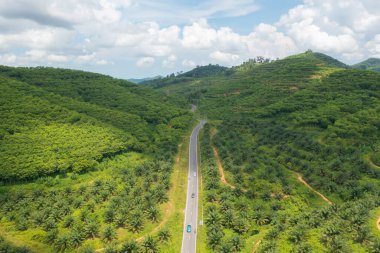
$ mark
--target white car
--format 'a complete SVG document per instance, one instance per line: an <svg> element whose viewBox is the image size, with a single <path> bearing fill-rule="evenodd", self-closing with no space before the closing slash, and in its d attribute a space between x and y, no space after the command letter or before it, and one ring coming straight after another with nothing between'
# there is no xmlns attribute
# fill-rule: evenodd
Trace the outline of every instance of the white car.
<svg viewBox="0 0 380 253"><path fill-rule="evenodd" d="M194 177L196 177L196 172L194 172Z"/></svg>

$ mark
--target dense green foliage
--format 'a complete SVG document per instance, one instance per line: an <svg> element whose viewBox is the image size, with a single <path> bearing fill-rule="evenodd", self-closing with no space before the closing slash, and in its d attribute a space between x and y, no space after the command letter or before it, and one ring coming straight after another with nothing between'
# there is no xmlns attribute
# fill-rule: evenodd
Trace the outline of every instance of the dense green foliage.
<svg viewBox="0 0 380 253"><path fill-rule="evenodd" d="M201 147L203 156L202 170L205 174L206 228L208 236L208 246L216 252L233 252L230 241L236 236L247 242L243 252L250 252L252 245L247 243L261 238L260 252L378 252L372 247L376 244L378 235L371 228L373 224L369 224L370 212L380 206L380 171L379 167L380 123L380 75L374 72L352 69L330 57L317 53L307 52L280 60L232 68L229 76L188 80L183 84L169 80L159 88L166 93L173 92L184 95L191 101L198 101L201 115L207 116L210 126L216 128L216 135L210 140L213 131L206 127ZM213 157L212 144L218 148L227 179L235 188L217 182L220 176ZM298 181L296 173L300 173L309 184L334 202L331 207Z"/></svg>
<svg viewBox="0 0 380 253"><path fill-rule="evenodd" d="M203 77L216 76L220 75L224 75L226 71L229 68L217 65L213 65L209 64L210 65L202 66L198 66L192 70L187 72L180 75L178 76L185 77L198 77L196 78Z"/></svg>
<svg viewBox="0 0 380 253"><path fill-rule="evenodd" d="M0 72L1 105L0 136L1 179L8 180L35 178L39 176L57 172L74 171L80 172L89 169L93 169L101 159L110 155L131 150L151 153L159 157L169 158L176 152L176 144L180 135L187 125L191 118L188 110L178 109L178 100L170 100L167 96L162 96L146 88L137 86L124 81L96 74L77 71L46 68L19 68L1 67Z"/></svg>
<svg viewBox="0 0 380 253"><path fill-rule="evenodd" d="M5 240L6 239L1 236L0 237L0 252L9 253L29 253L31 252L28 248L24 247L18 247L13 245L9 242Z"/></svg>
<svg viewBox="0 0 380 253"><path fill-rule="evenodd" d="M191 125L192 117L189 106L179 97L163 95L151 89L102 75L79 71L49 68L13 68L2 66L0 72L0 233L5 237L0 240L0 252L29 252L22 248L14 247L8 242L15 242L19 245L26 245L35 252L89 252L106 247L106 252L126 252L126 248L135 247L144 252L158 252L170 238L170 232L163 230L137 244L136 239L149 233L161 222L163 207L168 200L174 155L177 151L177 145Z"/></svg>
<svg viewBox="0 0 380 253"><path fill-rule="evenodd" d="M362 62L356 64L351 67L365 70L371 70L375 71L380 72L380 59L376 58L370 58Z"/></svg>
<svg viewBox="0 0 380 253"><path fill-rule="evenodd" d="M34 234L33 238L42 243L53 244L55 248L63 251L67 249L70 251L82 245L87 240L102 239L106 244L118 238L116 229L122 228L134 234L144 230L144 226L149 222L156 223L162 215L158 205L168 200L167 191L170 186L171 164L163 161L148 161L134 163L128 155L119 155L114 158L107 159L99 165L99 171L106 172L103 176L91 182L80 182L78 175L73 174L70 178L64 179L72 182L62 187L59 178L45 177L38 180L32 190L25 190L9 188L4 188L0 200L1 205L0 216L10 222L14 222L17 230L21 231L32 230Z"/></svg>

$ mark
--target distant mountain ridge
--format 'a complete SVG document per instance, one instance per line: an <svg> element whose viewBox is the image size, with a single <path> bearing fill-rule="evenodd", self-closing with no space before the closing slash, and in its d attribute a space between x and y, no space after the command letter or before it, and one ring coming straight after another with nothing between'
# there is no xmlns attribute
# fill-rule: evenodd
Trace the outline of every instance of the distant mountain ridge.
<svg viewBox="0 0 380 253"><path fill-rule="evenodd" d="M366 70L371 70L375 71L380 72L380 59L378 58L370 58L362 62L352 65L353 68L361 69Z"/></svg>
<svg viewBox="0 0 380 253"><path fill-rule="evenodd" d="M128 81L133 83L138 84L144 83L144 82L153 80L162 78L163 77L159 75L157 76L152 77L140 78L133 78L127 79Z"/></svg>

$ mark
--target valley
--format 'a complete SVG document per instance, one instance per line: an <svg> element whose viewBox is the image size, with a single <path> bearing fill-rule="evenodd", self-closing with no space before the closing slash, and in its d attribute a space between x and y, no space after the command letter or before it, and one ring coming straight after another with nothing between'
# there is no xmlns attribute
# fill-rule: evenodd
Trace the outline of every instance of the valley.
<svg viewBox="0 0 380 253"><path fill-rule="evenodd" d="M308 51L279 60L258 62L252 60L231 68L214 65L199 66L189 72L148 80L138 85L108 76L80 71L42 67L30 68L0 66L0 204L0 252L199 252L203 253L222 252L380 252L379 216L380 197L380 73L371 70L355 69L327 55Z"/></svg>

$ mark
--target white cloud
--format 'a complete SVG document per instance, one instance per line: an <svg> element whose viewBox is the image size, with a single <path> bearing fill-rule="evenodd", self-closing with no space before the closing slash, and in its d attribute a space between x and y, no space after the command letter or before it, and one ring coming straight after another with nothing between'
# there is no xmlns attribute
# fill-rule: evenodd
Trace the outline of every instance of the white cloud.
<svg viewBox="0 0 380 253"><path fill-rule="evenodd" d="M106 65L110 63L106 60L99 60L95 62L97 63L95 64L102 65Z"/></svg>
<svg viewBox="0 0 380 253"><path fill-rule="evenodd" d="M300 49L304 50L308 48L337 56L343 59L351 62L360 60L364 57L370 56L371 50L365 47L367 40L375 36L379 33L378 26L380 19L380 12L375 0L366 0L362 1L350 0L333 1L327 0L305 0L305 3L292 9L286 14L282 16L276 26L283 29L287 35L291 37Z"/></svg>
<svg viewBox="0 0 380 253"><path fill-rule="evenodd" d="M66 62L68 61L68 57L63 55L60 55L52 54L47 56L48 61L53 62L58 62L56 63L62 62Z"/></svg>
<svg viewBox="0 0 380 253"><path fill-rule="evenodd" d="M299 50L298 49L291 37L287 36L283 33L278 31L276 27L271 25L261 23L257 26L252 33L247 36L245 40L247 44L248 49L251 55L258 55L267 57L272 58L280 57L284 57L290 54L295 53Z"/></svg>
<svg viewBox="0 0 380 253"><path fill-rule="evenodd" d="M44 59L46 55L47 55L45 51L41 50L40 50L32 49L34 50L30 50L25 53L25 57L29 58L32 62L34 62L39 61Z"/></svg>
<svg viewBox="0 0 380 253"><path fill-rule="evenodd" d="M0 64L11 65L15 63L16 63L17 57L16 55L12 54L3 54L5 55L0 55Z"/></svg>
<svg viewBox="0 0 380 253"><path fill-rule="evenodd" d="M151 57L142 57L144 58L140 58L136 63L136 66L141 67L148 67L152 66L155 62L155 59Z"/></svg>
<svg viewBox="0 0 380 253"><path fill-rule="evenodd" d="M197 65L196 64L194 61L188 59L184 59L182 62L182 64L184 67L193 68Z"/></svg>
<svg viewBox="0 0 380 253"><path fill-rule="evenodd" d="M373 57L379 57L380 59L380 34L377 34L374 38L365 44L366 49L370 52Z"/></svg>
<svg viewBox="0 0 380 253"><path fill-rule="evenodd" d="M212 48L217 38L217 33L215 29L210 28L205 19L202 19L202 20L195 22L190 26L185 26L183 30L183 38L182 43L183 47L193 49L208 49Z"/></svg>
<svg viewBox="0 0 380 253"><path fill-rule="evenodd" d="M81 62L83 63L87 62L94 61L96 57L95 53L90 53L92 54L81 55L77 56L76 59L77 62Z"/></svg>
<svg viewBox="0 0 380 253"><path fill-rule="evenodd" d="M219 51L215 51L210 54L210 58L218 63L223 63L228 65L232 65L239 61L240 59L239 55L233 54L228 53Z"/></svg>
<svg viewBox="0 0 380 253"><path fill-rule="evenodd" d="M259 6L256 4L256 0L207 0L199 1L199 3L184 4L174 0L161 1L143 0L139 0L132 4L131 8L127 9L125 14L132 19L140 21L143 20L154 20L159 22L172 24L173 20L178 23L188 23L194 20L224 17L238 17L247 15L255 12L259 10Z"/></svg>
<svg viewBox="0 0 380 253"><path fill-rule="evenodd" d="M38 29L32 29L23 31L19 33L13 34L0 34L0 49L7 50L12 48L19 47L31 49L40 49L44 50L51 49L63 49L69 46L70 42L73 38L74 34L72 32L59 28L40 28Z"/></svg>
<svg viewBox="0 0 380 253"><path fill-rule="evenodd" d="M236 64L259 55L272 58L282 57L309 49L326 53L352 63L367 57L380 55L380 41L378 25L380 21L380 11L377 0L341 0L337 1L325 0L306 0L280 17L276 23L248 24L253 27L249 34L240 34L230 27L216 27L209 24L207 20L223 17L232 18L249 14L259 10L255 0L206 0L194 5L172 0L164 1L140 0L85 0L81 1L71 0L32 0L1 0L0 5L0 61L5 64L34 65L47 64L61 66L101 69L101 65L111 64L115 69L129 63L128 74L123 67L120 75L136 76L133 71L143 72L142 67L152 67L148 71L155 70L165 72L169 68L177 71L213 62L227 65Z"/></svg>
<svg viewBox="0 0 380 253"><path fill-rule="evenodd" d="M166 68L171 68L175 67L176 61L177 61L177 57L174 55L170 55L169 57L165 59L162 63L162 66Z"/></svg>

